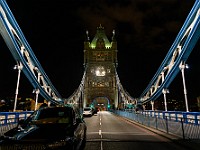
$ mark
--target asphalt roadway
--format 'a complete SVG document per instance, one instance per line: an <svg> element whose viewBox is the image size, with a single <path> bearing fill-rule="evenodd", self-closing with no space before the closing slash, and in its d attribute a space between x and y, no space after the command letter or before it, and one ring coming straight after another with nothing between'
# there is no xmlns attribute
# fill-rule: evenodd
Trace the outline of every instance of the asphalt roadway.
<svg viewBox="0 0 200 150"><path fill-rule="evenodd" d="M200 150L200 142L192 140L184 140L174 135L164 133L164 132L153 129L142 125L127 119L115 115L110 112L106 111L102 111L91 117L84 117L88 128L87 131L87 140L85 150L131 150L135 149L144 150Z"/></svg>

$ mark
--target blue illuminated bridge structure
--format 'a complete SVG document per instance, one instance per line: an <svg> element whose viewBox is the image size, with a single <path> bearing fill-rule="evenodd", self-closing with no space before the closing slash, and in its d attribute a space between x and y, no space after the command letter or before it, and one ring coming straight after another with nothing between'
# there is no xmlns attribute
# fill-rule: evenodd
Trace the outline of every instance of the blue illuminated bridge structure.
<svg viewBox="0 0 200 150"><path fill-rule="evenodd" d="M18 83L19 81L20 73L23 72L32 85L36 95L36 103L38 94L39 94L50 103L61 105L72 104L76 105L82 103L81 107L84 107L107 101L107 107L112 107L117 108L121 107L121 104L127 103L132 104L135 106L144 105L147 103L153 104L158 99L161 94L165 95L168 91L168 88L179 72L182 72L183 80L184 82L184 69L187 67L186 62L198 40L200 35L200 1L196 0L184 23L175 40L154 76L140 96L136 98L126 91L120 81L120 77L118 75L116 70L117 64L117 47L115 37L115 33L113 30L113 35L112 42L109 41L105 35L104 29L101 25L97 28L97 32L92 42L88 37L84 43L84 70L81 82L78 88L67 98L62 97L51 82L34 53L31 47L25 37L5 0L0 0L0 32L7 46L16 62L16 69L18 69ZM187 96L186 89L185 92L185 99L186 111L188 111ZM167 111L166 100L165 100L165 108ZM16 98L17 99L18 90L16 90ZM16 100L15 101L14 111L16 108Z"/></svg>

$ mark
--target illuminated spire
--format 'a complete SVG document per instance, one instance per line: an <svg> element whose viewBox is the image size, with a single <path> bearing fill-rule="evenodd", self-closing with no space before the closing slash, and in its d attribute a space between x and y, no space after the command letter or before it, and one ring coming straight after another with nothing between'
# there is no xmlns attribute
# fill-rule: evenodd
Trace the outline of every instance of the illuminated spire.
<svg viewBox="0 0 200 150"><path fill-rule="evenodd" d="M89 33L87 29L86 32L86 41L89 41Z"/></svg>
<svg viewBox="0 0 200 150"><path fill-rule="evenodd" d="M99 28L98 26L97 29L104 29L104 27L100 24Z"/></svg>
<svg viewBox="0 0 200 150"><path fill-rule="evenodd" d="M115 36L115 31L114 29L112 33L113 33L112 41L116 41Z"/></svg>

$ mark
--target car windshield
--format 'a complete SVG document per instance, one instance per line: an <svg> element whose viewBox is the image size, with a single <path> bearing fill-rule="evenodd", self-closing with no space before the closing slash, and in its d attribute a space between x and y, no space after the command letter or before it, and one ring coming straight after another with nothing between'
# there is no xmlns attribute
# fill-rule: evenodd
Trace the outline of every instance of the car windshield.
<svg viewBox="0 0 200 150"><path fill-rule="evenodd" d="M51 107L53 108L42 109L38 111L37 112L37 113L33 115L32 121L34 121L34 123L45 123L43 122L48 123L68 123L72 122L72 118L73 118L72 114L72 110L67 108L68 107Z"/></svg>
<svg viewBox="0 0 200 150"><path fill-rule="evenodd" d="M92 109L90 108L84 108L84 111L90 111Z"/></svg>

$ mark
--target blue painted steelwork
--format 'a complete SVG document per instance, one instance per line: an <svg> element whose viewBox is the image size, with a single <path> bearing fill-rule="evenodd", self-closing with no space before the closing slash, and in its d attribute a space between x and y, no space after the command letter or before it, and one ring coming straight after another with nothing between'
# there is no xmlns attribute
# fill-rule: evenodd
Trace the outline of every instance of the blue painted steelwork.
<svg viewBox="0 0 200 150"><path fill-rule="evenodd" d="M200 30L199 19L200 21L199 14L200 1L196 0L187 18L169 51L158 70L152 79L147 87L138 99L132 98L123 87L121 84L117 74L116 75L118 89L119 93L119 97L125 102L133 101L137 100L137 104L142 104L147 102L156 100L162 93L164 89L168 88L171 83L174 79L180 70L179 66L186 61L198 40L200 35L199 32ZM12 54L18 65L22 66L22 70L31 83L35 89L38 89L40 94L48 101L58 104L64 105L66 101L60 95L53 85L40 64L33 52L30 46L26 40L21 30L14 17L5 0L0 0L0 32L3 38ZM82 93L84 87L85 77L85 72L83 78L78 88L67 100L68 103L74 103L80 100L84 93Z"/></svg>
<svg viewBox="0 0 200 150"><path fill-rule="evenodd" d="M25 111L21 112L0 112L0 127L3 126L7 125L8 124L14 124L18 123L18 120L21 119L26 119L29 115L33 113L33 111Z"/></svg>
<svg viewBox="0 0 200 150"><path fill-rule="evenodd" d="M155 100L162 94L163 90L163 89L167 89L176 76L180 70L179 66L181 65L179 64L185 63L194 47L198 40L200 35L199 33L200 31L200 23L199 25L200 19L200 1L196 0L188 16L174 42L162 63L161 64L158 70L150 82L147 87L138 99L139 103L144 103Z"/></svg>
<svg viewBox="0 0 200 150"><path fill-rule="evenodd" d="M18 65L22 65L22 70L23 72L26 76L35 89L38 89L40 93L46 100L56 104L62 104L65 102L64 101L58 92L55 88L46 74L43 69L33 52L29 44L28 43L14 17L5 0L0 0L0 32L3 38L12 54Z"/></svg>
<svg viewBox="0 0 200 150"><path fill-rule="evenodd" d="M171 121L179 122L183 122L187 124L191 124L200 125L200 112L191 112L175 111L158 111L146 110L141 113L146 116L154 117L162 119L166 119L166 118Z"/></svg>

